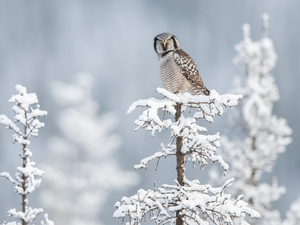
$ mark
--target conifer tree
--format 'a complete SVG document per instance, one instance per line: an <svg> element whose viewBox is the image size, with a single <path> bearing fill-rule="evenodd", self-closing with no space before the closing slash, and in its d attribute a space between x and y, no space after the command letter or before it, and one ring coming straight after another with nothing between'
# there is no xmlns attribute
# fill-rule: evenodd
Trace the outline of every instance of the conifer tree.
<svg viewBox="0 0 300 225"><path fill-rule="evenodd" d="M136 165L134 169L145 169L150 161L168 157L175 157L176 163L176 177L175 184L165 184L160 187L153 190L145 190L141 189L134 195L130 197L123 197L121 201L115 204L116 210L114 214L114 218L122 218L124 225L125 217L128 216L129 220L126 224L134 225L139 224L145 219L147 214L155 224L171 224L173 225L194 224L208 225L209 223L218 224L233 224L234 219L239 218L243 219L248 214L251 218L255 218L259 217L259 213L247 206L247 203L242 200L242 194L235 199L231 199L231 195L224 192L233 183L233 179L226 180L221 187L213 187L209 184L200 184L200 180L189 180L185 175L185 167L186 163L191 162L194 164L198 162L203 167L209 162L218 162L227 172L228 166L216 152L217 148L220 147L219 134L211 135L206 135L202 132L208 132L206 128L198 125L196 121L203 119L211 123L216 115L222 115L223 111L222 106L229 107L236 106L238 101L243 96L239 95L220 95L214 90L212 90L210 96L193 96L188 93L178 94L171 93L159 87L156 91L165 97L161 100L153 98L143 100L139 100L131 105L127 113L130 113L138 107L145 107L146 109L139 118L134 122L137 126L136 131L142 128L151 132L152 136L156 133L168 128L171 130L172 141L166 146L162 143L162 150L142 160L140 164ZM193 117L186 117L185 115L189 110L193 112ZM164 114L170 114L175 117L172 119L166 119ZM158 112L163 110L163 114L160 118Z"/></svg>
<svg viewBox="0 0 300 225"><path fill-rule="evenodd" d="M232 125L232 130L237 132L236 137L229 141L229 138L225 136L221 138L223 145L224 154L221 155L230 163L230 169L226 177L235 177L235 183L230 191L235 196L245 193L244 200L250 203L250 205L261 214L261 219L256 223L261 224L282 224L278 210L270 211L270 207L274 201L278 200L285 191L284 186L279 186L275 176L270 184L261 181L262 173L271 171L279 154L285 151L286 147L291 141L290 137L292 130L288 127L286 119L276 117L278 116L272 114L273 102L279 99L278 89L275 83L275 79L270 72L276 65L277 56L275 52L272 40L268 36L268 14L262 16L263 22L261 39L255 43L250 37L250 26L247 24L243 25L243 40L235 46L237 54L233 61L235 65L241 69L243 73L243 77L236 77L233 84L233 93L241 93L243 96L243 100L235 110L233 114L234 118L229 119ZM212 170L211 176L214 180L221 181L220 177Z"/></svg>
<svg viewBox="0 0 300 225"><path fill-rule="evenodd" d="M8 216L13 217L21 221L22 222L4 222L4 225L27 225L36 219L36 216L43 212L43 208L32 208L28 206L28 195L32 193L41 183L41 177L44 172L36 167L35 166L35 162L31 161L32 153L27 146L30 145L29 137L34 136L38 136L39 129L44 127L44 123L40 122L38 118L47 115L47 112L39 109L37 95L34 93L27 93L27 89L20 85L16 85L17 95L13 95L8 102L15 103L12 109L15 115L14 118L14 122L5 115L0 115L0 123L7 127L9 129L13 130L15 134L13 135L14 143L20 144L22 146L22 150L19 154L22 160L22 166L17 168L16 177L14 178L7 172L2 172L0 176L7 178L11 183L15 185L15 192L21 196L21 211L17 211L16 208L8 210ZM54 223L48 219L48 215L44 214L45 220L40 223L43 225L54 225ZM16 125L20 123L20 126Z"/></svg>

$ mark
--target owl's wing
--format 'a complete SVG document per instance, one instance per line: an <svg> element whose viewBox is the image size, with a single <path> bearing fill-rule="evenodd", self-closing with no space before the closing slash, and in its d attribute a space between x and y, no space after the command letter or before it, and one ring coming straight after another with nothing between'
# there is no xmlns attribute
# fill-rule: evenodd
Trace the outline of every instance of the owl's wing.
<svg viewBox="0 0 300 225"><path fill-rule="evenodd" d="M200 75L196 65L194 61L186 52L181 49L179 49L174 52L174 57L175 61L179 67L181 71L182 75L184 75L186 78L193 86L194 87L202 92L206 95L208 95L210 94L209 90L205 87L202 79Z"/></svg>

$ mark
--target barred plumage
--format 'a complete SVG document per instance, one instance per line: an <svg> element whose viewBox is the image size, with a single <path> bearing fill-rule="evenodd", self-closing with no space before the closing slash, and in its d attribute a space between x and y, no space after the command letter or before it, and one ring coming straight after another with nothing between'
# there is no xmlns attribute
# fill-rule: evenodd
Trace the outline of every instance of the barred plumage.
<svg viewBox="0 0 300 225"><path fill-rule="evenodd" d="M163 33L158 35L154 38L154 48L158 56L160 64L161 79L163 83L164 88L169 91L177 92L190 91L194 95L199 95L203 92L206 96L210 94L209 90L205 87L196 65L192 58L185 52L180 48L179 43L177 39L174 35L167 33Z"/></svg>

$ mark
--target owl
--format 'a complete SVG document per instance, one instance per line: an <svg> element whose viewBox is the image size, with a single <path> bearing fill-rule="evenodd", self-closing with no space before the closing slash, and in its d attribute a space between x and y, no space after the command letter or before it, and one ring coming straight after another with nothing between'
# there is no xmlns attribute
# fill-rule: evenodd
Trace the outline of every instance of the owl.
<svg viewBox="0 0 300 225"><path fill-rule="evenodd" d="M186 52L181 49L177 37L169 33L163 33L157 35L154 39L154 49L158 56L160 67L160 73L162 82L165 89L171 92L178 93L185 91L190 91L194 95L199 95L202 93L209 96L210 92L205 86L194 61Z"/></svg>

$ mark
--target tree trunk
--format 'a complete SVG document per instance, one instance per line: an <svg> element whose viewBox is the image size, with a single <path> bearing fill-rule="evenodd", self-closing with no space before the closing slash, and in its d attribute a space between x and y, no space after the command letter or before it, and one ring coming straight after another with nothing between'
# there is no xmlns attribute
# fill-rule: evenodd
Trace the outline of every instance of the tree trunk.
<svg viewBox="0 0 300 225"><path fill-rule="evenodd" d="M181 151L182 145L183 145L182 140L182 136L181 138L180 136L176 138L176 154L177 168L176 166L177 174L177 180L180 186L183 186L184 184L183 180L184 176L184 155ZM175 121L178 121L181 115L181 108L182 104L176 103L175 110L176 108ZM176 211L176 225L183 225L182 215L181 217L180 212L180 211Z"/></svg>
<svg viewBox="0 0 300 225"><path fill-rule="evenodd" d="M27 195L23 194L22 195L22 204L21 202L22 207L22 211L24 214L25 215L27 199ZM26 160L28 156L25 156L25 150L27 146L26 144L23 144L23 153L21 157L23 161L23 168L27 167L26 166ZM26 178L24 174L22 176L22 188L24 192L26 188ZM27 139L28 138L24 136L27 134L27 112L25 112L26 123L25 126L24 131L24 135L23 137L26 141ZM28 224L23 218L22 221L22 225L26 225Z"/></svg>

